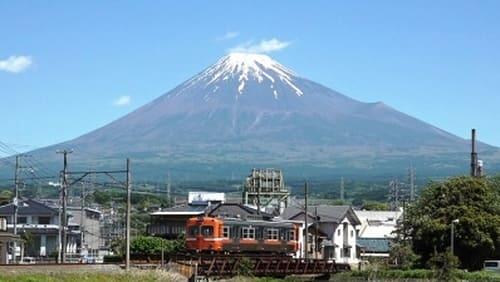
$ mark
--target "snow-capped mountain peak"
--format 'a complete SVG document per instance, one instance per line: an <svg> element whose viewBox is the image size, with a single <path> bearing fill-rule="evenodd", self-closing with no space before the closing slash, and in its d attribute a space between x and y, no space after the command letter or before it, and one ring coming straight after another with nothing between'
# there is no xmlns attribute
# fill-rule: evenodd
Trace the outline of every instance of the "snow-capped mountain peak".
<svg viewBox="0 0 500 282"><path fill-rule="evenodd" d="M265 83L269 83L270 87L275 99L278 99L279 93L275 84L281 83L292 90L298 96L302 96L304 93L294 82L296 75L293 71L287 68L266 55L249 53L231 53L218 60L214 65L209 67L186 83L186 89L202 81L207 89L211 89L210 93L216 93L219 89L223 88L221 84L229 80L237 80L238 82L236 90L238 95L244 94L246 88L251 81L255 81L260 84Z"/></svg>

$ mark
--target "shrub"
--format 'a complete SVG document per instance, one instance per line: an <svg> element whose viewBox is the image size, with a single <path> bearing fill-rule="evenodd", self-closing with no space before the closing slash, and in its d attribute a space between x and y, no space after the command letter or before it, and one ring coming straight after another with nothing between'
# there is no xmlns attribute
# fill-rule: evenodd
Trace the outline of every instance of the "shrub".
<svg viewBox="0 0 500 282"><path fill-rule="evenodd" d="M106 255L108 256L104 256L103 261L105 263L121 263L123 261L123 257L119 255Z"/></svg>

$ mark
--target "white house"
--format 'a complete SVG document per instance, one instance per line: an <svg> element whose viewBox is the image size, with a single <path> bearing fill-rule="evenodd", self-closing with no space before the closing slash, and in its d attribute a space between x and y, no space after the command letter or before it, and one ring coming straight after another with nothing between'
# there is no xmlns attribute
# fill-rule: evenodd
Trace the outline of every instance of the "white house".
<svg viewBox="0 0 500 282"><path fill-rule="evenodd" d="M395 237L395 232L397 228L397 224L403 213L402 209L395 211L355 211L356 215L360 219L361 223L357 230L358 234L358 243L360 258L365 259L376 257L389 257L390 247L391 240Z"/></svg>
<svg viewBox="0 0 500 282"><path fill-rule="evenodd" d="M357 238L356 229L361 223L350 206L333 206L322 205L308 208L308 248L307 253L309 258L328 259L333 259L337 262L354 264L359 262L356 248L357 242ZM294 207L287 207L280 217L285 220L291 220L305 222L305 214L304 210ZM300 248L302 248L301 257L304 257L306 250L303 249L303 242Z"/></svg>

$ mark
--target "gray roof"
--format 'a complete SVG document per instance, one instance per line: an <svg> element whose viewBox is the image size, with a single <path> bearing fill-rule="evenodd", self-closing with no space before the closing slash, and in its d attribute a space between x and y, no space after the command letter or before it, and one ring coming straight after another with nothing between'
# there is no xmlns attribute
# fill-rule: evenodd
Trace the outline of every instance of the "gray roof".
<svg viewBox="0 0 500 282"><path fill-rule="evenodd" d="M176 214L181 215L182 213L191 214L195 213L198 214L202 214L207 210L208 206L192 205L179 205L181 206L177 206L169 208L164 208L154 212L150 214L153 215L159 215Z"/></svg>
<svg viewBox="0 0 500 282"><path fill-rule="evenodd" d="M18 204L18 215L22 216L25 215L35 215L52 216L58 214L58 210L49 206L39 202L32 199L21 199ZM9 216L14 214L14 204L10 203L6 205L0 206L0 215L5 216Z"/></svg>
<svg viewBox="0 0 500 282"><path fill-rule="evenodd" d="M357 246L358 246L363 249L364 252L373 253L388 253L390 250L390 239L384 238L357 238Z"/></svg>
<svg viewBox="0 0 500 282"><path fill-rule="evenodd" d="M338 206L322 205L317 206L312 206L308 207L308 214L310 218L314 219L316 211L317 209L317 213L319 222L326 222L339 223L346 217L356 225L361 223L350 206ZM289 207L284 210L281 216L284 219L290 220L295 218L304 213L304 210L296 207Z"/></svg>
<svg viewBox="0 0 500 282"><path fill-rule="evenodd" d="M249 217L258 218L269 219L273 217L272 215L264 212L258 214L256 209L246 206L242 204L232 203L221 203L214 205L206 206L198 205L185 205L162 209L162 210L151 213L151 215L162 215L173 214L182 215L183 213L191 215L195 213L200 214L206 213L210 216L216 216L238 218L245 218Z"/></svg>
<svg viewBox="0 0 500 282"><path fill-rule="evenodd" d="M237 203L223 203L213 206L209 213L210 216L232 217L245 218L251 217L254 218L270 219L274 216L265 212L260 212L260 215L257 211L257 209Z"/></svg>

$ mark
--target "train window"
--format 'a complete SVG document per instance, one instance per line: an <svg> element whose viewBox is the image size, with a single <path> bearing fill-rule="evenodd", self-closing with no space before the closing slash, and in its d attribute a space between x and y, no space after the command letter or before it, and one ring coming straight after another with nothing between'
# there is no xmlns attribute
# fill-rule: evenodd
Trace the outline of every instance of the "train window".
<svg viewBox="0 0 500 282"><path fill-rule="evenodd" d="M290 230L289 233L289 240L296 240L295 237L295 231L294 230Z"/></svg>
<svg viewBox="0 0 500 282"><path fill-rule="evenodd" d="M243 227L242 230L242 239L255 239L255 229L251 227Z"/></svg>
<svg viewBox="0 0 500 282"><path fill-rule="evenodd" d="M206 237L213 236L213 227L211 226L202 226L201 229L201 234Z"/></svg>
<svg viewBox="0 0 500 282"><path fill-rule="evenodd" d="M266 239L271 240L278 240L279 230L274 228L269 228L268 230L267 228Z"/></svg>
<svg viewBox="0 0 500 282"><path fill-rule="evenodd" d="M225 238L230 238L230 227L228 226L224 226L223 228L222 237Z"/></svg>
<svg viewBox="0 0 500 282"><path fill-rule="evenodd" d="M190 227L188 233L190 237L194 237L198 235L199 233L199 227L197 226L193 226L195 227ZM173 226L172 228L172 232L174 232L173 230Z"/></svg>

